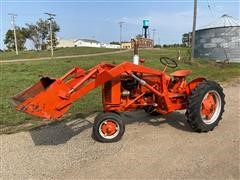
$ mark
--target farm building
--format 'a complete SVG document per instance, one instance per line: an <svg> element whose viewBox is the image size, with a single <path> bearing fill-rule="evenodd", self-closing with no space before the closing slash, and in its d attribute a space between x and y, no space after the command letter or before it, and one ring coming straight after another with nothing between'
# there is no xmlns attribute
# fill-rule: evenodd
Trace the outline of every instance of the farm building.
<svg viewBox="0 0 240 180"><path fill-rule="evenodd" d="M137 40L139 44L139 48L153 48L154 47L153 40L148 38L138 37ZM134 41L135 40L131 39L131 46L133 49L134 45Z"/></svg>
<svg viewBox="0 0 240 180"><path fill-rule="evenodd" d="M207 58L215 60L222 61L226 60L230 62L240 62L240 25L239 20L225 14L225 15L221 16L218 20L207 26L203 28L196 31L196 35L195 48L194 52L195 54L195 58Z"/></svg>
<svg viewBox="0 0 240 180"><path fill-rule="evenodd" d="M71 39L58 39L59 44L58 42L57 47L57 48L64 47L62 48L69 47L74 47L75 45L75 40Z"/></svg>
<svg viewBox="0 0 240 180"><path fill-rule="evenodd" d="M59 44L58 42L57 48L74 47L90 47L105 48L109 48L116 49L120 48L120 45L110 44L104 43L100 43L99 41L88 39L79 39L75 40L71 39L60 39L58 40Z"/></svg>
<svg viewBox="0 0 240 180"><path fill-rule="evenodd" d="M75 46L78 47L101 47L101 43L99 41L88 39L79 39L75 40Z"/></svg>
<svg viewBox="0 0 240 180"><path fill-rule="evenodd" d="M121 48L126 49L131 49L132 47L132 46L131 42L122 42L121 44Z"/></svg>
<svg viewBox="0 0 240 180"><path fill-rule="evenodd" d="M120 45L114 44L101 43L101 47L104 48L117 49L121 48L120 47Z"/></svg>

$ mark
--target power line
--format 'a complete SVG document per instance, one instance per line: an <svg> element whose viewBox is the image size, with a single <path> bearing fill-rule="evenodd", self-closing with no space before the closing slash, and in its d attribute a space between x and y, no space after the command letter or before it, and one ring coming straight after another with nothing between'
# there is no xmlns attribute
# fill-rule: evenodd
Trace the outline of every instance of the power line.
<svg viewBox="0 0 240 180"><path fill-rule="evenodd" d="M8 14L10 17L11 15L11 24L13 25L14 37L15 43L15 47L16 55L18 55L18 49L17 42L16 29L15 20L17 16L17 14L9 13Z"/></svg>
<svg viewBox="0 0 240 180"><path fill-rule="evenodd" d="M208 6L208 8L212 16L215 17L211 7L210 2L211 1L207 0Z"/></svg>

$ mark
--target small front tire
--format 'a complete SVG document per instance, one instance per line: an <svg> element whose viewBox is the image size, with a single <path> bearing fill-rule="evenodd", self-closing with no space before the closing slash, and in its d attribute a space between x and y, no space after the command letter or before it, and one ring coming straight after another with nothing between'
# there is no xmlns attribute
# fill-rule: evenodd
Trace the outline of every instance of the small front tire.
<svg viewBox="0 0 240 180"><path fill-rule="evenodd" d="M112 142L116 142L120 140L123 135L125 131L125 126L122 120L120 115L115 113L110 112L106 112L101 114L96 117L93 126L93 131L92 131L94 139L100 142L107 143Z"/></svg>

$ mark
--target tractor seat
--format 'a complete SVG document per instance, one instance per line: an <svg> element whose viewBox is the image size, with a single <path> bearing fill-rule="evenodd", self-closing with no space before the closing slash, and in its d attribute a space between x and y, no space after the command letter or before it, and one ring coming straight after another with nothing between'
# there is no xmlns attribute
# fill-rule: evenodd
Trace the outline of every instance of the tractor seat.
<svg viewBox="0 0 240 180"><path fill-rule="evenodd" d="M176 71L170 74L171 76L178 77L184 77L189 75L193 72L190 70L179 70L177 71Z"/></svg>

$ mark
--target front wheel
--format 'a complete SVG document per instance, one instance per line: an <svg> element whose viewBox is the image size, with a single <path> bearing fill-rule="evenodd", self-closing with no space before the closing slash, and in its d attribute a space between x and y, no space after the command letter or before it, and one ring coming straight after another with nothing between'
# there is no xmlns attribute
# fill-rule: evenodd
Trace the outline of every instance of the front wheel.
<svg viewBox="0 0 240 180"><path fill-rule="evenodd" d="M222 118L222 115L224 111L224 107L225 103L224 99L225 95L224 95L222 87L217 83L213 81L204 81L199 84L195 89L193 89L188 99L187 111L186 112L187 120L194 131L201 132L207 132L212 130L217 126L219 122Z"/></svg>
<svg viewBox="0 0 240 180"><path fill-rule="evenodd" d="M120 140L123 135L125 130L125 126L121 118L118 114L110 112L106 112L101 114L96 117L93 126L93 138L98 141L106 143L111 142L115 142Z"/></svg>

